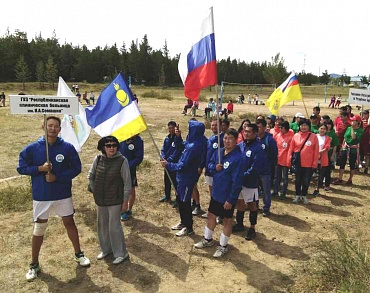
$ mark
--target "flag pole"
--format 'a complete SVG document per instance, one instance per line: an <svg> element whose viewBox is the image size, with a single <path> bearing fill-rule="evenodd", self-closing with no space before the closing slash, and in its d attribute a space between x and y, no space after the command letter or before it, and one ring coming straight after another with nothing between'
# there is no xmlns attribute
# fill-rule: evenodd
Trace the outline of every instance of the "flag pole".
<svg viewBox="0 0 370 293"><path fill-rule="evenodd" d="M150 130L149 131L149 127L147 127L146 130L147 130L152 141L154 145L156 150L157 150L157 153L161 161L162 158L163 159L161 155L158 147L154 140L154 139ZM171 184L171 185L175 191L175 194L177 198L177 191L168 171L167 168L164 168L164 169L169 180Z"/></svg>
<svg viewBox="0 0 370 293"><path fill-rule="evenodd" d="M302 101L304 105L305 110L307 118L309 119L309 115L307 109L303 96L302 97Z"/></svg>
<svg viewBox="0 0 370 293"><path fill-rule="evenodd" d="M217 132L218 150L218 162L220 165L221 161L220 142L220 127L219 110L219 106L218 87L218 82L215 87L216 93L216 110L217 128ZM211 14L212 30L213 34L215 32L214 27L213 7L214 6L211 6L210 9Z"/></svg>
<svg viewBox="0 0 370 293"><path fill-rule="evenodd" d="M46 155L46 160L48 164L50 161L49 157L48 142L47 127L47 123L46 114L44 114L44 123L45 139ZM50 171L48 171L48 174L50 174Z"/></svg>

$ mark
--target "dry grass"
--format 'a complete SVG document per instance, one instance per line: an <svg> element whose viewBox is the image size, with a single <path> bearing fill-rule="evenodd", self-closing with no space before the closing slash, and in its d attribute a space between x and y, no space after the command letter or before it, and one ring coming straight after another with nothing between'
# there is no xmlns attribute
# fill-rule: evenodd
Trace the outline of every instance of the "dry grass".
<svg viewBox="0 0 370 293"><path fill-rule="evenodd" d="M306 206L291 204L291 200L283 201L273 200L271 217L267 218L258 217L257 236L256 241L248 242L240 235L232 235L230 242L230 253L222 260L212 259L213 248L200 251L192 249L192 245L201 239L205 223L201 218L194 218L196 235L179 240L169 228L179 220L178 211L165 204L159 204L158 200L163 194L163 171L159 164L157 151L147 131L142 134L145 144L145 158L138 171L137 201L134 207L134 218L123 224L131 260L119 266L111 265L112 258L99 262L95 258L100 251L96 231L96 209L92 197L87 191L87 171L96 153L97 136L93 131L80 156L84 171L74 180L73 195L76 211L75 219L77 224L83 249L93 262L89 269L79 268L73 261L73 250L59 218L54 218L50 221L40 259L43 269L42 277L28 284L24 277L31 254L32 216L30 197L20 201L25 204L15 208L1 209L0 235L0 251L4 257L0 265L1 291L27 292L32 290L40 292L139 292L186 292L193 290L200 292L282 292L286 291L303 292L310 280L310 276L300 273L299 267L311 259L317 252L316 244L318 239L331 240L338 238L334 227L341 226L355 238L360 237L364 246L369 246L368 230L369 216L369 179L362 174L355 176L353 187L334 188L332 192L311 200L311 204ZM159 149L167 132L167 121L176 120L185 134L189 117L180 114L185 103L181 89L137 88L132 89L138 95L140 107L156 144ZM0 151L1 157L0 178L15 177L18 155L23 146L42 135L41 128L42 116L17 116L9 114L9 108L0 108ZM268 114L265 106L235 105L235 114L231 116L231 126L238 128L243 115L254 116L260 113ZM18 191L29 184L27 176L0 183L1 192L9 197L9 191L14 190L14 196L18 196ZM311 88L312 93L303 87L309 112L318 102L323 103L323 86L321 89ZM304 112L302 102L282 108L281 114L290 118L297 112ZM202 207L206 209L209 197L203 176L199 183ZM172 101L153 98L143 98L142 93L154 90L172 97ZM214 89L202 91L205 101L214 95ZM225 87L228 96L237 98L240 89L234 94ZM11 88L6 94L16 93L18 89L16 83ZM321 111L334 117L338 110ZM214 239L219 239L221 228L217 226ZM290 181L288 195L293 196L293 185ZM200 108L204 109L205 103L201 102ZM85 90L84 85L80 85L81 91ZM38 93L36 88L29 93Z"/></svg>

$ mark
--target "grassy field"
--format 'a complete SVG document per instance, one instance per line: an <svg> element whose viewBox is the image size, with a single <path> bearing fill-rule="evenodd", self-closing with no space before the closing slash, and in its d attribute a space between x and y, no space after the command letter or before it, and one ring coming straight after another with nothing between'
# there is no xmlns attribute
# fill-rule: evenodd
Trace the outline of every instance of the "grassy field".
<svg viewBox="0 0 370 293"><path fill-rule="evenodd" d="M0 108L0 230L0 252L4 256L0 266L1 292L28 292L32 290L39 292L185 292L193 291L203 292L368 292L370 288L352 281L360 278L367 282L364 274L356 271L349 281L335 282L338 278L345 279L345 270L340 274L339 266L355 258L358 269L368 269L365 253L369 245L369 177L362 174L355 175L353 187L334 187L332 191L316 198L310 197L311 203L305 206L292 204L290 199L283 201L273 199L270 218L258 216L257 237L253 242L245 241L242 234L231 235L229 252L222 261L213 259L214 248L198 251L193 250L193 244L201 239L206 221L199 217L194 218L195 236L178 239L169 227L179 221L178 212L169 205L157 203L163 193L163 170L160 165L156 147L151 141L148 131L142 133L145 145L144 160L138 171L137 201L133 209L134 217L123 225L131 260L119 266L112 266L110 257L102 261L96 261L99 247L96 231L96 209L91 195L87 191L87 172L97 151L96 146L99 136L92 132L80 155L83 166L83 172L74 180L73 195L76 211L75 219L77 224L83 249L93 263L89 269L78 267L73 260L73 250L59 218L51 218L40 257L43 272L40 278L30 283L25 282L25 275L30 259L32 229L32 206L29 177L17 177L16 167L20 150L28 143L34 141L42 135L42 116L11 115L8 107ZM191 117L180 115L185 102L181 88L158 88L134 87L133 91L138 95L140 107L156 144L159 149L167 132L168 120L176 120L185 134L187 122ZM324 87L301 87L309 113L319 102L322 109L321 113L336 117L337 110L327 108L324 103ZM268 114L268 109L264 106L234 104L235 113L230 117L232 127L238 128L243 117L247 116L253 119L259 113ZM290 120L296 112L306 113L301 100L281 108L281 114ZM225 98L235 100L239 94L253 94L253 89L227 86L225 90ZM210 197L202 175L199 184L202 208L206 209ZM29 84L24 92L28 94L55 94L56 90L38 90L35 84ZM7 95L20 92L20 84L0 84L0 91L5 90ZM80 85L80 92L94 90L96 95L105 85ZM327 95L337 94L348 95L348 89L329 87ZM202 90L202 99L207 100L215 95L214 89ZM336 262L319 262L316 260L335 260L340 255L346 256ZM293 185L290 179L288 197L293 197ZM265 100L271 92L259 93L260 99ZM216 226L215 239L219 239L221 228ZM204 109L205 101L199 106ZM208 128L206 136L211 135Z"/></svg>

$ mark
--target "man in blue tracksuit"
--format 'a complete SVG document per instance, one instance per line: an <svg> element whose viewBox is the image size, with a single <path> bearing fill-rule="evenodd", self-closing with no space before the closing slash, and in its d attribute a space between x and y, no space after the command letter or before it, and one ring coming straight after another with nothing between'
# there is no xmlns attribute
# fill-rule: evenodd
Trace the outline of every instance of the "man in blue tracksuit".
<svg viewBox="0 0 370 293"><path fill-rule="evenodd" d="M193 246L196 248L203 248L213 246L213 234L216 224L216 216L222 217L224 225L223 232L220 237L220 245L215 252L214 257L221 257L228 252L228 241L232 231L232 222L233 212L242 187L244 167L243 156L239 148L236 144L238 133L235 129L229 128L224 135L223 140L225 147L220 149L220 164L218 152L215 151L207 167L209 174L213 176L213 183L214 187L212 191L211 199L208 210L208 220L204 232L204 239Z"/></svg>
<svg viewBox="0 0 370 293"><path fill-rule="evenodd" d="M247 240L252 240L256 237L255 226L257 223L257 208L258 194L259 178L262 166L261 162L263 155L263 149L261 144L257 139L257 133L258 129L256 124L250 124L245 130L245 134L246 140L240 143L239 146L243 155L245 160L242 191L237 204L236 223L232 228L233 232L244 231L245 228L243 223L245 211L245 204L247 204L250 212L249 215L250 227L245 238Z"/></svg>
<svg viewBox="0 0 370 293"><path fill-rule="evenodd" d="M169 134L165 137L163 145L161 151L161 158L168 162L177 163L181 155L183 148L182 139L175 135L175 130L177 126L176 121L168 121L168 128ZM172 171L164 170L164 190L165 194L160 200L160 202L171 202L171 180L174 185L174 188L177 190L176 171Z"/></svg>
<svg viewBox="0 0 370 293"><path fill-rule="evenodd" d="M49 162L47 161L46 152L46 141L43 136L37 141L26 146L21 152L19 156L19 162L17 170L20 174L31 176L32 184L33 208L34 231L32 241L32 260L29 271L26 275L26 279L30 281L36 278L41 271L39 264L39 255L47 225L50 213L52 212L61 217L75 251L75 259L81 266L88 266L90 263L89 259L85 257L80 247L78 231L73 218L74 212L71 189L72 185L72 179L78 175L81 171L81 162L77 152L73 146L57 136L61 129L61 122L59 117L49 116L46 120L46 127L49 156Z"/></svg>
<svg viewBox="0 0 370 293"><path fill-rule="evenodd" d="M205 125L202 123L191 119L188 124L189 132L182 155L177 163L168 162L165 160L161 160L161 165L171 171L177 171L177 175L176 177L178 186L177 189L177 197L176 199L179 205L179 210L181 221L178 225L172 227L172 230L181 230L176 235L180 237L194 233L193 229L193 225L191 205L191 197L193 189L199 177L198 169L201 164L203 149L203 138L205 130ZM181 131L176 129L176 135L181 136Z"/></svg>
<svg viewBox="0 0 370 293"><path fill-rule="evenodd" d="M209 170L208 165L211 159L215 152L218 152L218 135L217 118L216 118L212 120L211 126L211 130L213 134L208 138L207 142L206 159L205 180L205 181L209 188L210 195L212 195L213 173ZM223 140L224 134L222 131L220 134L220 148L223 148L224 146ZM205 213L202 217L207 218L208 214L209 213ZM220 127L221 125L221 121L219 121Z"/></svg>
<svg viewBox="0 0 370 293"><path fill-rule="evenodd" d="M270 177L275 174L275 167L277 163L277 157L278 153L277 144L274 138L270 133L266 132L266 128L267 122L263 119L258 119L256 122L258 129L258 137L257 137L261 144L264 151L263 156L260 163L262 167L259 178L260 178L260 186L263 191L264 195L263 201L264 203L263 212L263 216L268 216L270 212L271 202L271 187L273 182Z"/></svg>
<svg viewBox="0 0 370 293"><path fill-rule="evenodd" d="M129 164L132 183L132 189L129 198L128 202L125 201L122 206L121 220L126 221L130 219L132 215L132 208L134 204L136 196L136 188L138 185L136 173L136 170L143 160L144 152L144 144L142 139L139 135L135 135L127 140L120 143L119 150L122 155L127 158Z"/></svg>

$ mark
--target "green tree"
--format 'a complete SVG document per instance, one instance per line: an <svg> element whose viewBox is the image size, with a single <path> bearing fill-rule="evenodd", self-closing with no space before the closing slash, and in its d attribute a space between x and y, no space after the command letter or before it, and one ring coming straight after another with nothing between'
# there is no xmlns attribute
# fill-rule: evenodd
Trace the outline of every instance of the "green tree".
<svg viewBox="0 0 370 293"><path fill-rule="evenodd" d="M39 61L36 66L36 78L39 83L39 88L42 89L44 88L45 74L44 64L43 61Z"/></svg>
<svg viewBox="0 0 370 293"><path fill-rule="evenodd" d="M56 82L58 73L57 68L51 55L48 58L48 60L45 66L45 78L46 80L52 88L53 90L54 88L54 83Z"/></svg>
<svg viewBox="0 0 370 293"><path fill-rule="evenodd" d="M271 58L271 62L269 62L263 72L263 75L267 83L276 84L281 84L287 76L287 71L285 66L284 65L284 60L281 56L280 58L280 53L277 53L276 56Z"/></svg>
<svg viewBox="0 0 370 293"><path fill-rule="evenodd" d="M30 78L31 76L27 63L26 63L23 55L20 55L20 56L15 66L15 73L16 79L17 81L22 83L22 87L24 91L25 89L25 82L27 82Z"/></svg>
<svg viewBox="0 0 370 293"><path fill-rule="evenodd" d="M322 84L328 85L327 84L329 83L330 79L330 75L329 75L327 70L326 69L319 78L319 82Z"/></svg>
<svg viewBox="0 0 370 293"><path fill-rule="evenodd" d="M313 84L318 82L318 77L314 75L311 73L303 73L303 72L298 74L298 80L300 84L305 84L303 85L309 86Z"/></svg>
<svg viewBox="0 0 370 293"><path fill-rule="evenodd" d="M361 79L362 84L365 84L363 85L368 84L368 80L366 76L362 76Z"/></svg>

